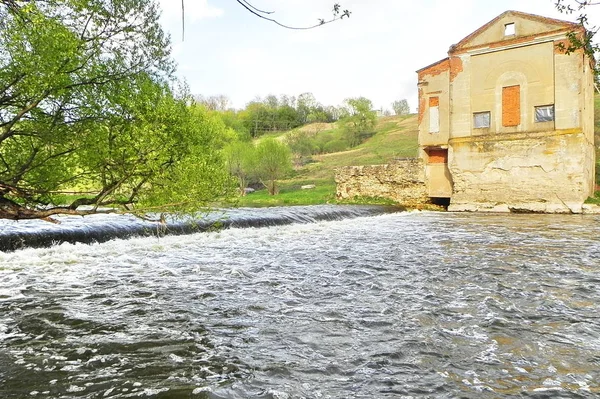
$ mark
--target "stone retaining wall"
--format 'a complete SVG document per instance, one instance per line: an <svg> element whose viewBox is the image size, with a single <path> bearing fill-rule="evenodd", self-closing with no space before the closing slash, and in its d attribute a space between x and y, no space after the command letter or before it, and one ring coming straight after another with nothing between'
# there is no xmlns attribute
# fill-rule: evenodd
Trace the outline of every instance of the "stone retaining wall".
<svg viewBox="0 0 600 399"><path fill-rule="evenodd" d="M452 176L453 190L449 211L512 212L563 213L583 213L582 205L593 191L592 183L594 179L594 148L582 132L557 131L520 134L491 135L450 140L450 159L449 168Z"/></svg>
<svg viewBox="0 0 600 399"><path fill-rule="evenodd" d="M337 184L337 190L336 195L338 199L349 199L355 197L375 197L391 199L403 205L414 206L429 203L425 181L424 167L422 161L418 159L403 159L390 164L362 166L349 166L336 169L335 180Z"/></svg>

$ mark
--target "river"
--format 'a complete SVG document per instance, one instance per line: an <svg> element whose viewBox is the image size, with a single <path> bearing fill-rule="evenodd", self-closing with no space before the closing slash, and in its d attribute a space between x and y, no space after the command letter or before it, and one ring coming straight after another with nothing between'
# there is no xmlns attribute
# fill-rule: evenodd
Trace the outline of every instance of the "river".
<svg viewBox="0 0 600 399"><path fill-rule="evenodd" d="M46 248L0 252L0 398L12 398L346 398L591 398L600 395L600 222L599 216L555 215L496 215L407 212L350 219L258 228L239 228L177 236L136 238L91 244L62 244Z"/></svg>

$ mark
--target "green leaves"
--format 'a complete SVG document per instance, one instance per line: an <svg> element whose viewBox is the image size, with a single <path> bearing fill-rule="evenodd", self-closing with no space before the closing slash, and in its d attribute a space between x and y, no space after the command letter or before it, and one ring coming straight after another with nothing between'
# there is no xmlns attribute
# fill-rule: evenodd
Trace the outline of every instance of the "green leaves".
<svg viewBox="0 0 600 399"><path fill-rule="evenodd" d="M268 190L271 195L277 194L276 180L280 179L286 175L291 169L291 153L288 147L283 143L271 138L260 141L256 148L255 159L255 173Z"/></svg>
<svg viewBox="0 0 600 399"><path fill-rule="evenodd" d="M292 167L291 162L292 158L290 148L285 144L272 138L267 138L258 142L256 146L248 142L237 141L226 146L223 152L226 166L231 176L235 177L238 181L238 187L241 195L245 195L244 191L250 180L259 181L268 189L270 196L277 193L276 181L284 177L290 172Z"/></svg>
<svg viewBox="0 0 600 399"><path fill-rule="evenodd" d="M245 191L251 178L252 178L255 164L255 148L252 143L243 141L234 141L226 146L223 151L225 165L230 175L236 178L238 182L238 187L240 195L245 195Z"/></svg>
<svg viewBox="0 0 600 399"><path fill-rule="evenodd" d="M567 14L571 14L575 12L579 13L577 20L582 29L569 32L567 35L568 44L561 43L557 44L557 48L567 54L573 53L578 50L582 51L592 60L596 59L596 54L600 52L600 46L594 42L594 37L600 28L590 23L587 12L587 7L599 5L600 3L594 1L582 0L555 0L555 6L558 11ZM597 78L600 73L596 63L596 69L595 73Z"/></svg>
<svg viewBox="0 0 600 399"><path fill-rule="evenodd" d="M403 100L397 100L392 103L392 107L394 111L395 115L406 115L410 114L410 108L407 100L405 99L401 99Z"/></svg>
<svg viewBox="0 0 600 399"><path fill-rule="evenodd" d="M58 213L89 213L106 206L139 210L143 207L164 210L184 209L189 206L199 207L228 192L231 181L223 166L219 151L228 129L202 110L187 106L190 102L186 87L179 87L177 96L171 89L173 64L169 57L170 45L158 22L158 8L154 0L46 0L42 2L13 3L0 2L0 217L20 218L43 217ZM65 198L66 193L74 200L64 206L39 207ZM92 211L79 211L80 205L93 205Z"/></svg>
<svg viewBox="0 0 600 399"><path fill-rule="evenodd" d="M366 138L372 135L375 125L377 117L376 112L372 110L372 102L368 99L364 97L360 97L356 98L350 98L345 101L348 107L349 115L342 119L342 123L345 131L345 137L351 147L357 146Z"/></svg>

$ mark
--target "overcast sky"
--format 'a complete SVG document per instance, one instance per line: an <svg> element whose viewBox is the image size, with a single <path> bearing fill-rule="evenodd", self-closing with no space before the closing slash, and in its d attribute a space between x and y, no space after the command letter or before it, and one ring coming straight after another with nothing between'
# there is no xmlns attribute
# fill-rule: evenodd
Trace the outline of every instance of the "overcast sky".
<svg viewBox="0 0 600 399"><path fill-rule="evenodd" d="M181 2L177 0L159 0L163 10L162 22L165 30L171 33L174 57L178 64L178 74L187 81L193 93L207 96L222 94L230 98L233 107L240 108L258 96L287 94L296 96L311 91L323 105L340 105L345 98L363 96L371 99L376 108L390 108L391 101L407 98L413 111L417 105L416 70L445 57L449 47L506 10L515 10L549 17L574 21L577 16L560 14L554 7L555 0L261 0L251 0L252 4L261 9L275 12L273 17L288 25L306 26L315 23L318 18L330 17L335 1L352 12L351 18L306 31L291 31L251 15L234 0L185 0L185 41L181 33ZM600 6L590 9L592 21L600 21Z"/></svg>

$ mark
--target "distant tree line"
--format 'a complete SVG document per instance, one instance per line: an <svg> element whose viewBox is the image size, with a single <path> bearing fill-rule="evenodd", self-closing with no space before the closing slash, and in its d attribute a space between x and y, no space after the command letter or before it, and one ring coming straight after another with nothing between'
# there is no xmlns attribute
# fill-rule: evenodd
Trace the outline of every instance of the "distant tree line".
<svg viewBox="0 0 600 399"><path fill-rule="evenodd" d="M200 95L194 96L195 102L202 105L209 111L218 111L226 125L242 135L247 135L252 138L257 138L268 132L287 131L311 123L331 123L374 110L372 102L364 97L346 99L343 104L338 106L324 105L318 101L312 93L306 92L297 96L289 95L268 95L263 98L259 97L249 102L242 110L237 110L231 107L231 102L227 96L221 95L206 96ZM408 115L410 111L409 105L406 99L392 102L392 108L396 115ZM389 111L383 115L390 115Z"/></svg>
<svg viewBox="0 0 600 399"><path fill-rule="evenodd" d="M326 106L317 101L313 94L308 92L295 96L283 95L279 96L269 95L263 98L258 97L246 104L245 108L238 110L231 108L229 99L224 95L208 96L195 96L195 100L209 110L221 112L226 124L240 133L246 134L255 139L268 132L285 131L310 123L322 122L327 123L336 121L348 115L349 111L346 107Z"/></svg>

